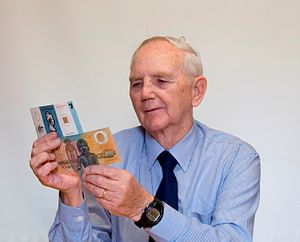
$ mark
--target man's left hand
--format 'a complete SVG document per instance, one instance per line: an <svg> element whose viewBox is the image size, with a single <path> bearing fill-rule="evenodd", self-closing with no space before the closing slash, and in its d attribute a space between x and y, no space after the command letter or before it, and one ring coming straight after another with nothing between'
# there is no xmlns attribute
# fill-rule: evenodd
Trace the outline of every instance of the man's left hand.
<svg viewBox="0 0 300 242"><path fill-rule="evenodd" d="M125 216L135 221L139 220L144 209L154 198L149 192L148 192L140 185L132 174L124 170L108 166L102 165L93 165L88 167L84 169L83 182L84 186L94 195L99 203L112 214L121 216Z"/></svg>

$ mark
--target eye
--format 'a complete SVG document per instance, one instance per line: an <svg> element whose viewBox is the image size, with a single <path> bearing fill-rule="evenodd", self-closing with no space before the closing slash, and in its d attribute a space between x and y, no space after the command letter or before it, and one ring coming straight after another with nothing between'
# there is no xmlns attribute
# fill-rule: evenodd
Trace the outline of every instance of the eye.
<svg viewBox="0 0 300 242"><path fill-rule="evenodd" d="M170 82L168 79L162 78L157 78L156 81L158 87L161 88L167 88L169 86Z"/></svg>
<svg viewBox="0 0 300 242"><path fill-rule="evenodd" d="M142 80L135 80L131 82L131 87L138 87L142 86L143 83Z"/></svg>
<svg viewBox="0 0 300 242"><path fill-rule="evenodd" d="M164 83L169 82L167 80L160 78L156 80L161 83Z"/></svg>

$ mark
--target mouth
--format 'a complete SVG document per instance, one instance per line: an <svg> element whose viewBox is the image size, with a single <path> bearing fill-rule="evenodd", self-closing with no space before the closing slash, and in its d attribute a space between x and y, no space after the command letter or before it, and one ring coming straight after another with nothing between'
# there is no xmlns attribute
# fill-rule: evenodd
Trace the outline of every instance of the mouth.
<svg viewBox="0 0 300 242"><path fill-rule="evenodd" d="M161 109L162 108L152 108L150 109L144 110L144 113L149 113L157 111Z"/></svg>

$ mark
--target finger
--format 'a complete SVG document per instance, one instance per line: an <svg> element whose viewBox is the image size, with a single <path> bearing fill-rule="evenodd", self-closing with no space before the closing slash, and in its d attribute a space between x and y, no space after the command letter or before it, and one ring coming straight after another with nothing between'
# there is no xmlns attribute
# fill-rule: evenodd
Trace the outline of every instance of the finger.
<svg viewBox="0 0 300 242"><path fill-rule="evenodd" d="M104 198L103 197L107 192L107 190L103 188L96 186L93 184L84 182L83 184L86 188L89 191L98 199Z"/></svg>
<svg viewBox="0 0 300 242"><path fill-rule="evenodd" d="M46 140L43 142L42 143L40 142L37 144L33 144L33 145L31 153L31 157L33 157L38 154L42 152L49 151L51 151L55 149L60 146L61 142L62 141L58 138L53 138L55 139L50 139Z"/></svg>
<svg viewBox="0 0 300 242"><path fill-rule="evenodd" d="M95 197L98 202L107 210L110 212L117 209L115 207L116 200L113 200L110 196L109 190L108 192L107 190L103 193L102 197L98 198L100 197Z"/></svg>
<svg viewBox="0 0 300 242"><path fill-rule="evenodd" d="M106 190L106 188L103 193L101 198L102 200L111 201L111 196L112 192L110 190Z"/></svg>
<svg viewBox="0 0 300 242"><path fill-rule="evenodd" d="M38 145L47 141L58 137L56 132L50 132L50 133L43 136L39 138L33 142L33 146L38 146Z"/></svg>
<svg viewBox="0 0 300 242"><path fill-rule="evenodd" d="M44 164L50 160L51 161L55 160L55 154L47 152L42 152L35 156L29 161L30 163L30 167L31 167L33 171L35 171Z"/></svg>
<svg viewBox="0 0 300 242"><path fill-rule="evenodd" d="M42 166L36 170L36 174L37 176L43 184L46 183L48 183L45 185L50 185L49 182L49 177L48 179L49 174L57 168L58 164L58 163L54 161L55 162L48 162L46 163Z"/></svg>
<svg viewBox="0 0 300 242"><path fill-rule="evenodd" d="M90 175L92 174L97 175L95 174L100 175L111 179L118 180L118 178L123 172L123 170L113 167L105 165L93 165L89 166L84 169L84 174L86 175Z"/></svg>
<svg viewBox="0 0 300 242"><path fill-rule="evenodd" d="M83 175L83 180L88 183L90 183L96 186L103 188L107 190L116 191L118 186L118 185L117 181L100 175L85 175L84 177Z"/></svg>

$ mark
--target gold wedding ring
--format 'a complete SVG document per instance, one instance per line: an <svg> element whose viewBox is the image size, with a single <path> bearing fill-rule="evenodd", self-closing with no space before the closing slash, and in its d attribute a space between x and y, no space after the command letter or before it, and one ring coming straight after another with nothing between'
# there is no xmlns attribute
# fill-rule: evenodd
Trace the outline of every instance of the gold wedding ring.
<svg viewBox="0 0 300 242"><path fill-rule="evenodd" d="M105 192L108 190L104 189L103 188L103 192L101 196L97 196L97 198L101 199L104 198Z"/></svg>
<svg viewBox="0 0 300 242"><path fill-rule="evenodd" d="M107 190L105 188L101 197L102 198L104 198L105 194Z"/></svg>

